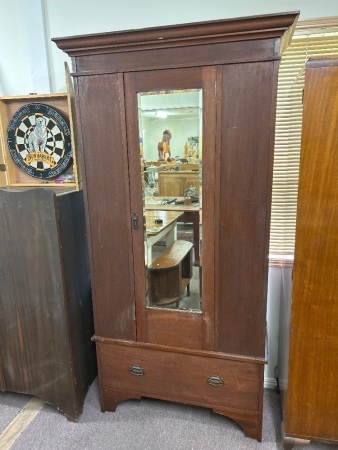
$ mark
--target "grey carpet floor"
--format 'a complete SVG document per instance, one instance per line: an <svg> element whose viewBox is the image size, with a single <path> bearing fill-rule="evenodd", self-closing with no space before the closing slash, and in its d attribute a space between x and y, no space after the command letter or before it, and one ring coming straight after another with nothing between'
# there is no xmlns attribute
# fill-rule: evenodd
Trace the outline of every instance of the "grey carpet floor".
<svg viewBox="0 0 338 450"><path fill-rule="evenodd" d="M0 393L0 434L7 426L16 416L30 399L30 396L23 395L19 395L5 392L6 393Z"/></svg>
<svg viewBox="0 0 338 450"><path fill-rule="evenodd" d="M124 401L120 404L115 413L101 413L99 405L97 378L91 386L86 397L83 413L77 423L68 421L65 416L49 405L45 405L16 441L11 448L15 450L50 450L54 449L61 450L71 449L98 450L203 450L282 449L280 442L280 426L281 418L279 394L272 390L266 390L264 402L263 438L261 443L246 437L236 423L207 409L148 399ZM9 422L30 397L12 393L0 393L0 403L1 427L5 421ZM332 450L338 447L326 444L312 443L303 448L309 450Z"/></svg>

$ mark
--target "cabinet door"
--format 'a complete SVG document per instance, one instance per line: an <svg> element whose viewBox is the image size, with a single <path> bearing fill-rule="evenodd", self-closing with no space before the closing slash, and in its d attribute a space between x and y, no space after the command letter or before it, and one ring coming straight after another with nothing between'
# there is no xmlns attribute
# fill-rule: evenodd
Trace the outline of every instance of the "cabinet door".
<svg viewBox="0 0 338 450"><path fill-rule="evenodd" d="M131 230L132 226L130 206L130 190L128 178L128 168L123 90L123 76L119 74L106 74L98 76L76 78L76 88L82 94L78 96L78 108L81 113L81 142L85 181L85 194L87 214L87 226L89 237L91 258L91 276L93 288L93 299L96 336L135 340L135 320L134 277L130 267L132 259L131 248ZM99 119L93 124L93 110Z"/></svg>
<svg viewBox="0 0 338 450"><path fill-rule="evenodd" d="M137 339L141 341L192 348L214 349L214 238L213 233L215 182L216 122L216 109L215 86L218 70L214 67L179 69L137 72L125 74L125 89L129 171L131 195L131 211L141 218L147 211L147 205L142 203L140 156L139 142L150 133L149 128L142 126L148 121L141 122L143 103L149 103L157 95L163 102L163 109L166 110L171 94L180 96L176 110L179 102L189 103L189 97L197 96L200 101L197 112L198 120L197 129L187 132L203 138L203 160L202 167L204 183L199 196L203 197L203 207L200 211L202 226L203 244L202 267L194 268L200 278L198 285L198 293L199 297L193 306L181 306L181 297L176 304L152 304L148 297L151 268L149 262L145 264L144 238L148 242L148 235L142 227L133 230L133 257L135 280ZM160 139L163 130L169 127L172 134L171 142L175 149L175 156L181 147L178 143L178 126L170 119L168 110L168 116L158 128L158 135ZM177 275L170 271L155 274L162 277L160 284L167 283L166 289L171 289L179 276L184 278L185 267L183 263ZM175 299L179 294L173 292L169 298ZM186 127L187 121L181 116L177 121L184 121ZM144 108L147 114L154 111ZM152 145L157 145L155 138ZM182 143L182 153L185 147ZM184 246L179 247L179 253ZM168 299L164 296L164 302Z"/></svg>
<svg viewBox="0 0 338 450"><path fill-rule="evenodd" d="M174 197L180 197L184 195L185 185L185 181L183 177L177 174L173 173L167 173L163 172L159 173L158 180L158 190L159 196Z"/></svg>
<svg viewBox="0 0 338 450"><path fill-rule="evenodd" d="M193 187L198 192L200 187L199 176L197 173L193 173L195 174L188 175L186 176L184 190L185 191L190 188Z"/></svg>

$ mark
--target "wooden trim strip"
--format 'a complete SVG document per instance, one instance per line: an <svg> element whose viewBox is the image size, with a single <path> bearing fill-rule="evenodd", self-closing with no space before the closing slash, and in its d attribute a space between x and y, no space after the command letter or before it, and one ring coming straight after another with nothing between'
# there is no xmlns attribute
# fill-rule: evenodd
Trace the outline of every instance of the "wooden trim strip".
<svg viewBox="0 0 338 450"><path fill-rule="evenodd" d="M263 365L269 363L265 358L245 356L233 354L191 349L184 349L186 348L168 346L160 344L153 344L141 342L128 341L124 340L103 337L95 335L92 337L92 341L102 344L109 344L120 345L128 347L134 347L145 348L154 350L185 354L218 359L238 361Z"/></svg>
<svg viewBox="0 0 338 450"><path fill-rule="evenodd" d="M23 408L19 413L5 429L0 435L0 450L9 450L25 429L26 429L42 408L44 404L42 400L38 398L33 397Z"/></svg>

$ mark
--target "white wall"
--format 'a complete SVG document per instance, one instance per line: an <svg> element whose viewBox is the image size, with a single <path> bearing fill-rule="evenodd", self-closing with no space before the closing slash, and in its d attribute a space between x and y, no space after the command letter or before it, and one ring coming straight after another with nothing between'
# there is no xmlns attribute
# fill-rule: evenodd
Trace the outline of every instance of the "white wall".
<svg viewBox="0 0 338 450"><path fill-rule="evenodd" d="M158 142L162 140L162 134L165 129L169 129L172 134L172 137L170 143L171 153L171 157L175 158L177 156L184 157L184 145L187 143L188 137L199 136L199 123L198 119L194 119L170 118L161 121L148 118L143 120L145 126L146 132L143 143L144 159L148 161L158 161L158 150L157 148Z"/></svg>
<svg viewBox="0 0 338 450"><path fill-rule="evenodd" d="M6 5L6 14L3 8L0 16L0 95L12 95L27 92L31 85L30 81L28 55L26 51L25 35L20 31L23 29L22 14L19 7L19 2L8 2Z"/></svg>
<svg viewBox="0 0 338 450"><path fill-rule="evenodd" d="M28 94L33 92L42 93L48 93L50 88L49 84L48 53L51 47L49 38L45 32L40 0L15 0L7 2L0 0L1 11L0 18L0 95L19 95Z"/></svg>
<svg viewBox="0 0 338 450"><path fill-rule="evenodd" d="M291 311L291 305L292 301L291 297L292 291L292 267L286 267L280 271L281 286L280 295L279 322L278 333L278 340L279 344L278 353L278 377L281 390L285 391L287 387L288 377L288 365L290 333Z"/></svg>
<svg viewBox="0 0 338 450"><path fill-rule="evenodd" d="M126 0L122 1L112 0L15 0L9 1L1 0L2 5L0 19L0 95L23 95L31 92L46 93L50 86L51 92L65 92L64 68L63 64L69 58L51 42L51 38L83 34L183 23L292 11L300 11L300 19L331 16L338 16L338 2L330 0L284 0L283 2L275 0L244 0L240 1L230 0L196 0L192 3L176 0L166 3L156 0ZM41 25L41 17L45 18Z"/></svg>
<svg viewBox="0 0 338 450"><path fill-rule="evenodd" d="M316 18L330 16L338 16L338 2L330 0L283 0L255 0L230 1L220 0L197 0L190 2L175 0L165 3L158 0L126 0L122 1L110 0L16 0L9 1L1 0L2 5L0 19L0 96L9 95L23 95L32 92L43 93L54 92L65 92L64 61L70 62L67 56L52 43L50 38L75 35L184 23L292 11L300 11L300 19ZM281 283L280 269L272 268L269 274L268 301L268 310L269 356L270 360L265 372L266 384L273 382L277 355L278 318Z"/></svg>

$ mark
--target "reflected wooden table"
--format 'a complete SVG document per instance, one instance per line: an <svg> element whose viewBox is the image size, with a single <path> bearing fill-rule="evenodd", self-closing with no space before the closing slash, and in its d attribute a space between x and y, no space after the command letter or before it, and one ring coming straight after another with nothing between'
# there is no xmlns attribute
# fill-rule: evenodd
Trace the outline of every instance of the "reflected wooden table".
<svg viewBox="0 0 338 450"><path fill-rule="evenodd" d="M157 210L146 210L145 212L147 241L146 242L147 246L146 251L147 263L149 266L152 262L152 248L154 244L163 238L165 238L166 242L166 247L169 247L177 238L177 220L180 219L183 214L183 211L167 211ZM157 220L161 220L163 223L156 223Z"/></svg>
<svg viewBox="0 0 338 450"><path fill-rule="evenodd" d="M180 204L176 205L175 203L163 204L162 203L164 199L174 200L176 198L166 197L155 197L155 203L147 203L147 197L145 207L147 211L152 211L156 210L180 212L182 213L178 221L186 223L192 223L193 227L194 254L194 265L199 267L200 263L199 246L200 240L199 215L199 211L201 207L200 203L194 203L191 205ZM176 199L179 200L185 200L181 197Z"/></svg>

